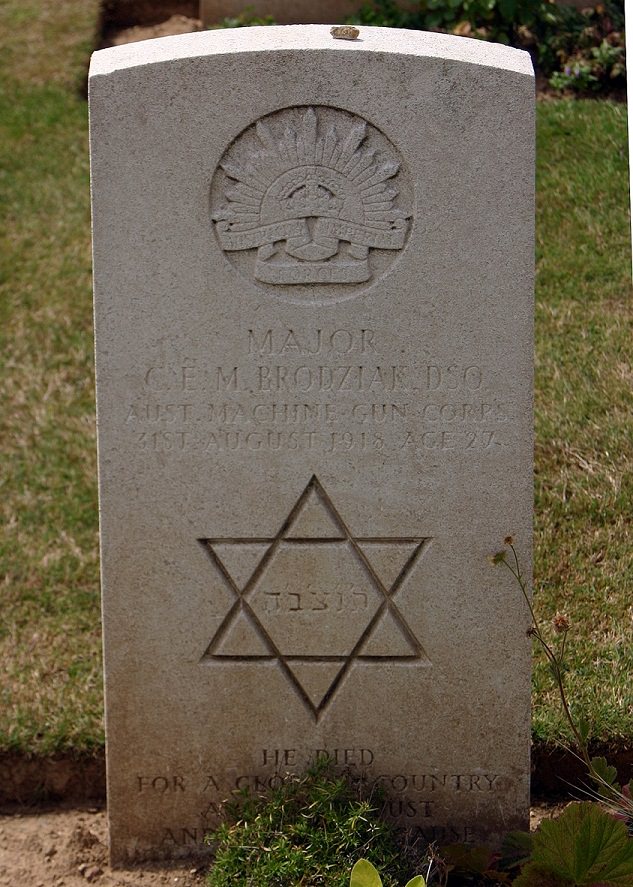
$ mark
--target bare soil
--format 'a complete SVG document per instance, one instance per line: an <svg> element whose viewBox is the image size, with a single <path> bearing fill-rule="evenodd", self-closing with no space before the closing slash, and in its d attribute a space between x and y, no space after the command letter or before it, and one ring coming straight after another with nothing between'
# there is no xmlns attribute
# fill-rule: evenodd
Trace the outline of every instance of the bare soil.
<svg viewBox="0 0 633 887"><path fill-rule="evenodd" d="M178 14L175 14L165 21L147 25L136 25L120 29L116 28L107 29L104 33L102 47L120 45L144 40L190 33L202 30L202 24L201 20Z"/></svg>
<svg viewBox="0 0 633 887"><path fill-rule="evenodd" d="M125 28L134 25L152 25L163 21L176 14L193 18L198 15L199 7L199 0L101 0L100 6L101 10L102 26L107 27Z"/></svg>
<svg viewBox="0 0 633 887"><path fill-rule="evenodd" d="M204 884L204 875L208 862L189 860L173 865L164 863L149 864L130 870L112 870L108 864L106 815L104 811L92 808L81 810L64 810L0 816L0 887L84 887L88 883L104 887L197 887Z"/></svg>

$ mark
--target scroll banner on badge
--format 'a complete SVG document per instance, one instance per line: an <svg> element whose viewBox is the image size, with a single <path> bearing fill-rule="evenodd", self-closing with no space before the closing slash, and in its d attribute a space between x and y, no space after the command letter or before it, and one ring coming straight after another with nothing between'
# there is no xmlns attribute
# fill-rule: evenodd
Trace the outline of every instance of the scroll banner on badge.
<svg viewBox="0 0 633 887"><path fill-rule="evenodd" d="M374 228L366 225L333 218L319 218L311 236L306 219L291 220L258 227L238 232L228 230L228 223L218 223L217 227L220 244L224 250L234 251L258 248L284 240L295 240L302 243L314 242L328 248L332 242L342 240L369 248L397 250L404 246L406 231L406 223L404 219L397 219L391 229Z"/></svg>
<svg viewBox="0 0 633 887"><path fill-rule="evenodd" d="M321 238L334 238L370 248L398 250L404 246L406 230L406 224L404 219L396 219L394 223L396 227L389 229L376 228L348 221L332 218L322 218L317 221L313 239L317 241Z"/></svg>
<svg viewBox="0 0 633 887"><path fill-rule="evenodd" d="M222 248L227 251L237 251L258 248L279 241L297 237L303 237L308 231L307 224L304 219L299 219L262 226L243 231L230 231L226 222L217 224L218 235Z"/></svg>
<svg viewBox="0 0 633 887"><path fill-rule="evenodd" d="M311 232L306 219L291 220L237 232L229 231L227 223L218 224L218 234L223 250L232 251L258 248L258 254L254 274L256 279L269 284L358 283L368 281L371 276L367 257L369 248L397 250L403 247L407 230L406 219L394 219L393 228L383 229L335 218L320 217ZM269 261L276 252L274 243L286 240L285 254L299 260L292 262ZM340 241L350 242L349 256L337 261L327 261L338 254Z"/></svg>

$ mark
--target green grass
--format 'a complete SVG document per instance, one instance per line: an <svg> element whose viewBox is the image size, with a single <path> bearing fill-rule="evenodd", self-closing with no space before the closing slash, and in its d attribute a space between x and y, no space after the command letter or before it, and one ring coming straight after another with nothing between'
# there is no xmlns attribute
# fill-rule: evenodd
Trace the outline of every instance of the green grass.
<svg viewBox="0 0 633 887"><path fill-rule="evenodd" d="M0 749L43 754L64 750L85 751L103 744L97 546L97 517L91 322L87 136L87 108L79 92L96 18L97 0L33 0L27 7L16 0L0 0L0 337L3 407L0 416L0 522ZM545 619L562 609L572 618L570 696L592 719L595 738L621 745L633 742L633 541L630 527L633 510L633 303L630 281L625 107L608 103L551 101L538 104L538 280L537 293L536 608ZM546 669L540 663L535 672L535 736L553 742L564 729Z"/></svg>
<svg viewBox="0 0 633 887"><path fill-rule="evenodd" d="M568 613L573 623L567 680L570 697L592 722L594 738L619 743L633 739L633 496L633 294L631 290L627 175L626 106L607 103L556 101L538 105L538 190L536 429L536 601L540 614L546 619L559 610ZM535 672L534 735L546 741L561 735L562 718L546 667L540 659Z"/></svg>
<svg viewBox="0 0 633 887"><path fill-rule="evenodd" d="M95 45L97 30L99 0L26 0L0 0L0 73L10 81L21 83L29 87L54 86L70 94L82 90L87 70L89 55Z"/></svg>
<svg viewBox="0 0 633 887"><path fill-rule="evenodd" d="M87 136L87 108L78 91L86 65L86 48L91 43L97 3L78 0L74 2L2 3L0 37L4 48L0 65L0 340L3 406L0 416L0 449L3 468L0 477L0 601L0 748L44 753L67 749L85 750L103 744L97 546L97 511L95 465Z"/></svg>
<svg viewBox="0 0 633 887"><path fill-rule="evenodd" d="M322 762L313 769L262 796L254 796L244 793L227 809L228 818L209 839L217 848L213 865L207 878L207 887L276 887L293 884L305 887L348 887L352 867L361 856L368 859L381 871L384 887L396 887L405 883L416 868L422 868L421 849L401 844L395 830L380 816L381 798L366 799L343 778L329 774L327 764Z"/></svg>

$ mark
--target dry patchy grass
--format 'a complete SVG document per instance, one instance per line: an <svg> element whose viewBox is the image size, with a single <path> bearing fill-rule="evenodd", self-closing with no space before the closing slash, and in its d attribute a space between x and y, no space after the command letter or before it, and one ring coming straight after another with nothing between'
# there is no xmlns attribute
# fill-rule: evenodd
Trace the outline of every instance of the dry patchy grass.
<svg viewBox="0 0 633 887"><path fill-rule="evenodd" d="M15 0L0 0L0 43L3 47L0 72L23 85L39 87L46 86L55 86L72 91L81 90L87 70L87 59L96 42L99 0L28 0L22 3Z"/></svg>
<svg viewBox="0 0 633 887"><path fill-rule="evenodd" d="M568 679L572 701L593 725L593 737L621 741L633 737L633 548L633 385L633 300L631 291L626 149L626 107L608 103L559 101L539 106L538 246L536 404L537 418L536 475L536 603L544 619L565 610L573 621ZM535 729L538 736L550 740L563 732L563 724L547 670L541 662L535 672Z"/></svg>
<svg viewBox="0 0 633 887"><path fill-rule="evenodd" d="M43 752L65 748L84 749L102 743L95 464L90 277L90 247L86 107L75 88L85 70L87 41L92 35L96 2L39 3L26 7L4 2L0 36L6 48L0 67L0 363L3 408L0 415L2 470L0 477L0 595L2 610L0 631L0 747Z"/></svg>

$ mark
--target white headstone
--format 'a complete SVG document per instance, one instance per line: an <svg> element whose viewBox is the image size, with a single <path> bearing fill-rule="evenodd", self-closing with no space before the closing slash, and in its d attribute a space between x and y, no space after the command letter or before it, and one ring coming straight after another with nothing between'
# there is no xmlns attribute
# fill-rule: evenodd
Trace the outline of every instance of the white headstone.
<svg viewBox="0 0 633 887"><path fill-rule="evenodd" d="M491 567L486 557L513 533L529 575L532 501L533 78L529 55L506 47L437 34L364 27L357 41L334 40L327 25L201 33L103 50L93 56L90 85L100 486L109 804L113 861L195 852L234 788L268 786L327 752L339 766L386 788L389 815L436 842L493 840L526 822L529 807L530 616L508 573Z"/></svg>

